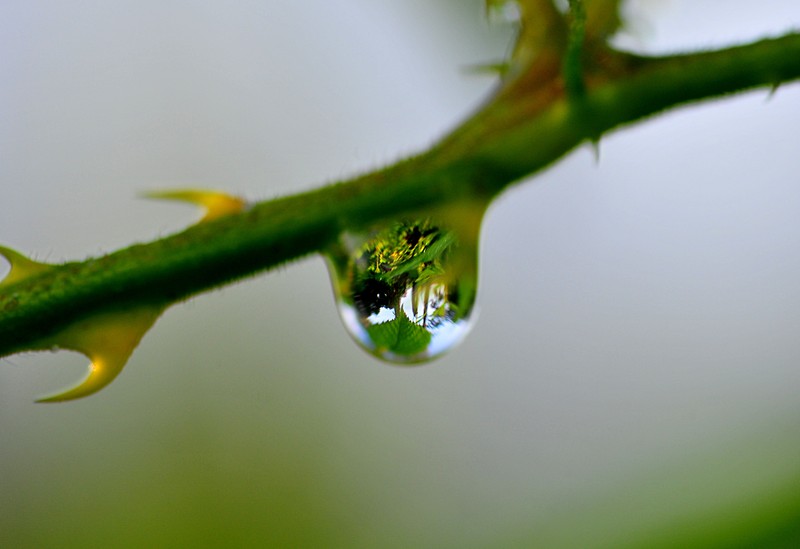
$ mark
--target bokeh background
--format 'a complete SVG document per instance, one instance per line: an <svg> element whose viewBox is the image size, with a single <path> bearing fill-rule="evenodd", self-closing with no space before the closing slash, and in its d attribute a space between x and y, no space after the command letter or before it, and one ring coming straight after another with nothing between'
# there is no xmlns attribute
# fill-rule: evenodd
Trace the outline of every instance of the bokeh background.
<svg viewBox="0 0 800 549"><path fill-rule="evenodd" d="M119 379L94 397L59 405L35 405L33 399L75 382L85 374L86 358L67 352L17 355L0 360L0 547L596 547L710 546L772 528L791 528L800 508L800 153L800 86L793 84L676 111L603 138L598 162L589 147L579 149L547 172L506 192L489 210L483 226L479 322L461 347L431 365L404 369L376 362L353 345L338 321L324 263L317 256L172 307L146 337ZM485 21L479 1L339 0L332 2L169 0L0 0L0 242L49 261L80 259L172 233L197 218L191 207L137 199L141 191L178 187L216 188L257 200L296 192L376 167L428 146L477 106L496 82L467 68L503 57L511 41L510 26ZM800 5L794 0L729 1L631 0L627 29L617 42L638 52L661 53L736 43L800 27Z"/></svg>

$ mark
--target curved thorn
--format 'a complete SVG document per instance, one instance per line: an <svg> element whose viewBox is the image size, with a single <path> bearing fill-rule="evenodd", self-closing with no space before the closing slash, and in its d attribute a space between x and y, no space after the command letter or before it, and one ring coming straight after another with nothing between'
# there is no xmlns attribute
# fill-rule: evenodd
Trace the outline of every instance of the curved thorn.
<svg viewBox="0 0 800 549"><path fill-rule="evenodd" d="M8 247L0 245L0 255L6 259L10 265L10 269L5 278L0 281L0 285L12 284L21 280L40 273L52 267L52 265L35 261Z"/></svg>
<svg viewBox="0 0 800 549"><path fill-rule="evenodd" d="M163 311L163 307L151 307L138 308L133 310L102 314L82 321L71 327L66 331L52 338L48 342L61 348L74 350L83 353L91 360L89 372L86 378L78 385L60 393L36 400L47 403L68 401L84 397L97 392L114 380L121 371L144 335Z"/></svg>
<svg viewBox="0 0 800 549"><path fill-rule="evenodd" d="M181 201L197 205L203 207L206 212L200 222L204 222L227 215L240 212L244 209L247 203L241 198L216 191L190 189L178 190L158 191L143 193L145 198L163 199Z"/></svg>
<svg viewBox="0 0 800 549"><path fill-rule="evenodd" d="M110 383L121 371L132 353L132 348L129 353L123 354L113 355L109 357L97 357L93 359L89 366L89 372L86 378L79 384L72 388L53 395L41 398L36 400L37 403L47 403L62 402L82 398L98 391Z"/></svg>

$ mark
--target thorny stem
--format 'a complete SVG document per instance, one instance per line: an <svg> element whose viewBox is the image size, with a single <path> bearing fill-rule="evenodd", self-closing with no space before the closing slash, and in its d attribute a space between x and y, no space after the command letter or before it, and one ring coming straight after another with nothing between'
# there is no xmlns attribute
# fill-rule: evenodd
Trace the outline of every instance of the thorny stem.
<svg viewBox="0 0 800 549"><path fill-rule="evenodd" d="M437 145L423 154L360 177L297 195L254 204L249 210L191 227L178 234L80 262L68 263L0 288L0 356L15 352L90 315L138 304L164 305L324 249L341 230L355 228L414 211L445 207L467 201L487 201L522 178L538 172L586 140L595 139L606 131L683 104L761 86L769 88L800 77L800 33L791 33L781 37L715 51L658 58L637 57L605 48L584 60L581 78L586 87L581 101L571 100L561 70L561 59L543 55L501 85L488 103Z"/></svg>

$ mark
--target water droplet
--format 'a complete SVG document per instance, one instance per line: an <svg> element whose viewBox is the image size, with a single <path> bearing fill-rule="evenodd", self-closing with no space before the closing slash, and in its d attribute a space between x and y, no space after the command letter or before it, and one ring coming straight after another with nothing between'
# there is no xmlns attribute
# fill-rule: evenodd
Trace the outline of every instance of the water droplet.
<svg viewBox="0 0 800 549"><path fill-rule="evenodd" d="M468 219L466 225L475 225L471 230L465 230L463 221L448 224L439 219L429 217L393 222L360 234L344 233L327 255L340 314L347 330L360 345L375 356L395 363L419 363L435 358L458 344L468 332L473 317L477 280L477 235L480 216Z"/></svg>

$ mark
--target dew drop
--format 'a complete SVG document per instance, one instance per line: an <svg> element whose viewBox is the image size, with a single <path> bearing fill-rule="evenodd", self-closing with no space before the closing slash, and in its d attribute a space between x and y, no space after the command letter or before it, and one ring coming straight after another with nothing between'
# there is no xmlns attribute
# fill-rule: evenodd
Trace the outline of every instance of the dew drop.
<svg viewBox="0 0 800 549"><path fill-rule="evenodd" d="M420 363L435 358L457 345L467 333L474 317L474 307L477 284L477 236L482 207L476 219L467 219L467 225L474 225L473 229L463 230L464 221L447 224L440 220L428 217L396 221L363 233L344 233L329 251L327 257L340 314L347 331L365 350L378 357L394 363Z"/></svg>

